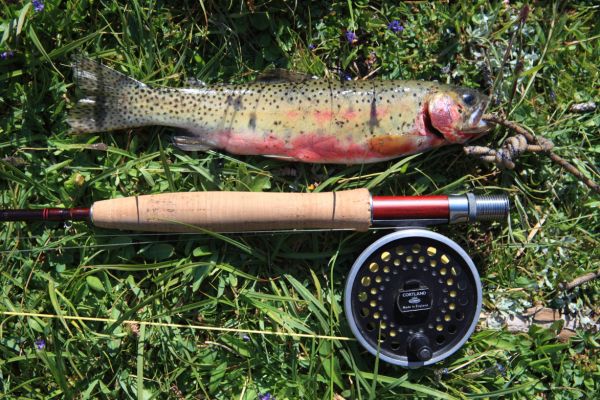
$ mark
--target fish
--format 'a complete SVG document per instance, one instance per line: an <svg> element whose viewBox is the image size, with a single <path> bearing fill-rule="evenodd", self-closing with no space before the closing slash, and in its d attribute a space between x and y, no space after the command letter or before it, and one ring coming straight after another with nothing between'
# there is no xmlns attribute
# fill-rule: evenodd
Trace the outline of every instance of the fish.
<svg viewBox="0 0 600 400"><path fill-rule="evenodd" d="M90 59L78 58L73 64L75 82L81 96L66 118L73 133L95 133L157 125L178 128L172 143L183 151L223 150L236 155L261 155L286 160L313 163L358 164L379 162L452 144L462 144L487 132L491 127L481 118L489 101L487 96L474 89L425 81L383 80L364 80L342 81L319 79L300 73L269 71L255 81L244 84L197 85L183 88L152 87Z"/></svg>

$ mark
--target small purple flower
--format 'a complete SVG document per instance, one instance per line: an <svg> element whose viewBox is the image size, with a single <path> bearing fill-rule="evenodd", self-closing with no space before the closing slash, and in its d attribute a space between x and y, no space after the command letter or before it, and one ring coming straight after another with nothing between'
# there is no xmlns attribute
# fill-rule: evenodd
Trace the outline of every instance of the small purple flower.
<svg viewBox="0 0 600 400"><path fill-rule="evenodd" d="M275 397L273 396L268 392L264 394L265 395L259 394L258 399L261 400L275 400Z"/></svg>
<svg viewBox="0 0 600 400"><path fill-rule="evenodd" d="M312 51L313 50L317 47L315 45L311 43L310 45L309 43L308 49Z"/></svg>
<svg viewBox="0 0 600 400"><path fill-rule="evenodd" d="M46 346L46 341L42 338L38 338L34 343L35 346L38 351L44 350Z"/></svg>
<svg viewBox="0 0 600 400"><path fill-rule="evenodd" d="M32 4L35 12L39 12L43 11L45 6L42 0L32 0Z"/></svg>
<svg viewBox="0 0 600 400"><path fill-rule="evenodd" d="M396 33L402 32L404 29L404 28L400 23L398 20L394 20L390 23L389 23L387 27L393 32Z"/></svg>
<svg viewBox="0 0 600 400"><path fill-rule="evenodd" d="M345 36L346 40L351 44L354 44L358 42L358 38L356 34L352 31L346 31Z"/></svg>
<svg viewBox="0 0 600 400"><path fill-rule="evenodd" d="M506 367L500 363L497 363L496 366L497 371L503 376L505 377L507 372L506 369Z"/></svg>
<svg viewBox="0 0 600 400"><path fill-rule="evenodd" d="M0 58L1 60L5 60L14 56L14 52L12 51L5 51L1 53L0 54Z"/></svg>
<svg viewBox="0 0 600 400"><path fill-rule="evenodd" d="M244 342L246 342L250 341L250 336L246 334L243 334L242 338Z"/></svg>

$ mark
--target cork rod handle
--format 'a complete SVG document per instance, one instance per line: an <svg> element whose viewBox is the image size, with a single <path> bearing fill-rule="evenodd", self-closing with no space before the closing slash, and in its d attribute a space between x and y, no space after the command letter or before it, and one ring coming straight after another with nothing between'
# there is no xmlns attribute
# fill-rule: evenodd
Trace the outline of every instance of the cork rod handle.
<svg viewBox="0 0 600 400"><path fill-rule="evenodd" d="M320 193L266 193L244 192L204 192L170 193L129 197L95 202L91 210L91 217L93 224L99 227L141 231L166 232L199 232L199 228L217 232L238 232L301 229L343 229L367 231L371 224L371 198L367 189L357 189L347 191Z"/></svg>

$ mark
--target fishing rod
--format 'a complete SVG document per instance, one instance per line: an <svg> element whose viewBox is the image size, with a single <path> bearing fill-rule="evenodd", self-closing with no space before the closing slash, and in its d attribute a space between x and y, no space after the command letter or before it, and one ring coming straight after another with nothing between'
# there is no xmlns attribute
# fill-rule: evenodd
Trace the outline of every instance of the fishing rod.
<svg viewBox="0 0 600 400"><path fill-rule="evenodd" d="M126 230L179 233L211 231L216 232L244 232L319 229L366 231L378 227L394 227L399 229L378 239L360 254L349 271L344 291L344 309L349 326L360 344L370 353L386 362L410 368L430 365L449 357L465 343L476 327L482 309L482 287L476 267L466 252L455 242L443 235L423 228L428 225L466 223L506 219L509 209L508 197L501 195L481 196L476 194L420 196L372 196L366 188L346 191L315 193L198 192L145 195L97 201L88 208L47 208L36 210L0 210L0 221L57 221L84 220L98 227Z"/></svg>
<svg viewBox="0 0 600 400"><path fill-rule="evenodd" d="M459 195L407 196L372 196L366 188L335 192L313 193L202 192L169 193L135 196L97 201L88 208L55 208L0 210L0 222L15 221L87 221L95 226L103 228L140 231L182 233L209 230L215 232L236 232L313 229L339 229L365 231L372 227L391 226L419 226L460 223L502 219L507 215L508 199L504 196L467 194Z"/></svg>

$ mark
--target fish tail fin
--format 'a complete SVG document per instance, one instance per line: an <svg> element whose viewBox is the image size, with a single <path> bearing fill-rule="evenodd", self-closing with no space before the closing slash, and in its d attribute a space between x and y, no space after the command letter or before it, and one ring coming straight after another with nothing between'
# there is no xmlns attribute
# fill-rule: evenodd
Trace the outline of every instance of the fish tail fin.
<svg viewBox="0 0 600 400"><path fill-rule="evenodd" d="M143 90L152 90L142 83L110 68L86 58L79 57L74 60L73 69L75 82L82 95L70 112L67 120L73 133L87 133L107 131L142 126L147 124L142 111L137 109L134 100L136 91Z"/></svg>

